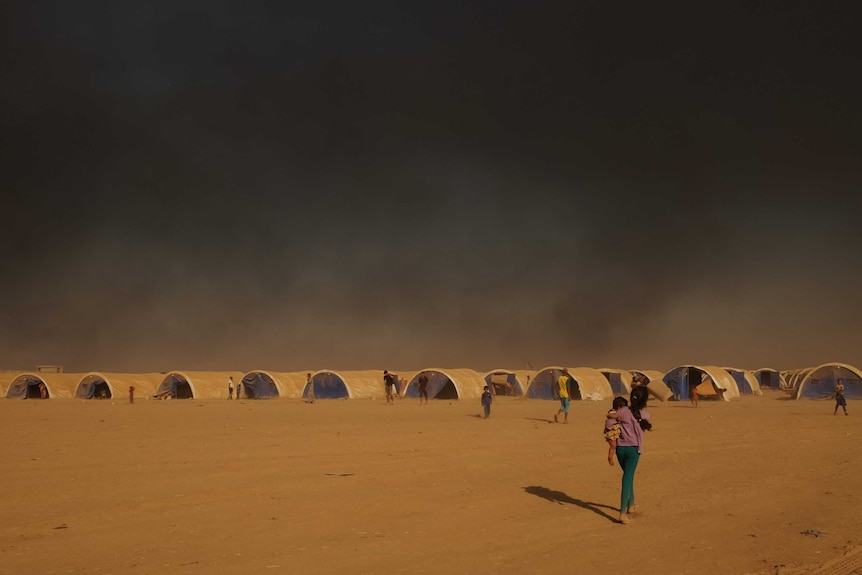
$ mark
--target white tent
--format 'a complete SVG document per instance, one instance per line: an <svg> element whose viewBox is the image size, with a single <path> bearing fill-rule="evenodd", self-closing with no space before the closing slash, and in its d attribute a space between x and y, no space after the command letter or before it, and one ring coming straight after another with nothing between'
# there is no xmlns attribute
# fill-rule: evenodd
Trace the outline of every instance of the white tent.
<svg viewBox="0 0 862 575"><path fill-rule="evenodd" d="M44 386L48 398L71 398L76 384L82 374L40 372L24 372L11 376L5 394L5 398L16 399L41 399L40 387Z"/></svg>
<svg viewBox="0 0 862 575"><path fill-rule="evenodd" d="M558 399L558 379L563 369L567 369L575 383L575 387L570 391L571 399L576 400L580 399L589 400L609 400L613 398L614 394L608 379L598 370L586 367L565 368L561 366L549 366L539 370L533 379L526 395L531 398L542 399Z"/></svg>
<svg viewBox="0 0 862 575"><path fill-rule="evenodd" d="M433 399L463 399L480 398L483 392L483 388L487 384L483 374L467 368L426 368L415 373L408 381L406 388L403 392L404 397L418 398L418 388L416 383L420 374L424 372L428 378L428 398Z"/></svg>
<svg viewBox="0 0 862 575"><path fill-rule="evenodd" d="M159 373L118 373L90 372L80 377L74 391L74 396L81 399L102 398L127 398L129 394L129 387L135 387L135 399L147 399L151 398L163 376Z"/></svg>

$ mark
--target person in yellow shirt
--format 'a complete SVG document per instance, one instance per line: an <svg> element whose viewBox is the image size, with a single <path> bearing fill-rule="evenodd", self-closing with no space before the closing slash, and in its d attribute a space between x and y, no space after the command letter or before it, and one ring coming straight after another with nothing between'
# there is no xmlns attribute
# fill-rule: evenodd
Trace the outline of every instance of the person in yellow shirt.
<svg viewBox="0 0 862 575"><path fill-rule="evenodd" d="M554 416L554 421L559 423L559 415L563 413L563 423L567 423L570 402L569 383L571 381L571 377L565 367L561 372L561 374L557 380L559 397L560 397L561 406Z"/></svg>

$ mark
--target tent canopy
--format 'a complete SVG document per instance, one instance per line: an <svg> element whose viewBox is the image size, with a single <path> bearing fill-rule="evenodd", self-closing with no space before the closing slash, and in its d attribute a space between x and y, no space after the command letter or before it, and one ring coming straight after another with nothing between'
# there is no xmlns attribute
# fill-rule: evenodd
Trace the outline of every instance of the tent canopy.
<svg viewBox="0 0 862 575"><path fill-rule="evenodd" d="M104 390L106 397L111 398L128 397L129 387L134 387L136 397L145 398L150 398L155 392L164 375L159 373L118 373L90 372L80 377L74 391L74 397L82 399L100 398L100 392Z"/></svg>
<svg viewBox="0 0 862 575"><path fill-rule="evenodd" d="M494 395L500 395L523 396L531 379L535 376L535 372L530 370L516 370L496 369L486 373L483 378L486 384Z"/></svg>
<svg viewBox="0 0 862 575"><path fill-rule="evenodd" d="M405 389L402 393L405 397L418 398L418 379L421 373L425 373L429 381L427 390L429 399L461 399L480 398L486 383L485 378L482 374L471 369L459 368L455 369L433 368L428 368L418 372L409 379Z"/></svg>
<svg viewBox="0 0 862 575"><path fill-rule="evenodd" d="M4 397L12 399L41 399L40 386L44 386L46 393L46 398L71 398L73 390L81 375L72 373L24 372L13 376L10 381Z"/></svg>
<svg viewBox="0 0 862 575"><path fill-rule="evenodd" d="M306 372L279 372L259 370L254 370L244 374L239 381L235 380L237 400L241 398L252 399L266 399L283 398L296 399L300 398L306 379ZM225 378L224 385L226 390L227 379ZM243 389L238 388L240 383Z"/></svg>
<svg viewBox="0 0 862 575"><path fill-rule="evenodd" d="M781 372L771 368L759 368L752 372L755 377L758 381L761 390L765 388L772 389L787 389L787 384Z"/></svg>
<svg viewBox="0 0 862 575"><path fill-rule="evenodd" d="M571 400L585 399L594 400L611 400L614 396L613 391L607 378L598 370L586 367L570 368L565 368L561 366L551 366L540 369L536 374L527 392L527 397L538 399L559 399L557 381L563 369L567 369L574 382L574 386L570 391Z"/></svg>
<svg viewBox="0 0 862 575"><path fill-rule="evenodd" d="M235 385L242 380L243 373L235 371L216 372L202 371L170 371L165 374L159 384L155 395L160 396L170 392L175 398L184 399L220 399L228 397L228 379L232 377Z"/></svg>
<svg viewBox="0 0 862 575"><path fill-rule="evenodd" d="M805 375L798 385L795 396L796 399L832 399L834 395L834 388L839 378L843 379L845 389L844 394L847 399L862 399L862 371L851 365L836 363L822 365L805 370Z"/></svg>
<svg viewBox="0 0 862 575"><path fill-rule="evenodd" d="M676 367L665 374L663 380L673 392L674 399L681 400L690 400L689 390L693 387L697 388L698 395L707 397L712 396L727 401L740 396L739 390L735 380L726 370L716 366L705 366L686 365Z"/></svg>
<svg viewBox="0 0 862 575"><path fill-rule="evenodd" d="M762 395L759 382L756 376L750 371L742 369L730 367L724 367L723 369L729 373L734 379L741 394L756 395Z"/></svg>

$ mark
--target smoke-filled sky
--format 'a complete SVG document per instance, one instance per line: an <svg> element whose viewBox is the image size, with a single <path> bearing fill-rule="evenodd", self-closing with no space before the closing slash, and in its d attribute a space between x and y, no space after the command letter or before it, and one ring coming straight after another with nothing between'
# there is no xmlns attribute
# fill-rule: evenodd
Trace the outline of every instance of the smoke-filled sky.
<svg viewBox="0 0 862 575"><path fill-rule="evenodd" d="M862 365L862 225L862 113L860 109L862 54L855 16L832 3L787 1L735 2L454 1L416 2L234 2L225 0L121 2L14 1L4 4L0 54L0 226L0 369L59 363L68 371L156 371L172 369L417 369L430 366L517 369L550 365L666 369L685 363L788 369L835 361Z"/></svg>

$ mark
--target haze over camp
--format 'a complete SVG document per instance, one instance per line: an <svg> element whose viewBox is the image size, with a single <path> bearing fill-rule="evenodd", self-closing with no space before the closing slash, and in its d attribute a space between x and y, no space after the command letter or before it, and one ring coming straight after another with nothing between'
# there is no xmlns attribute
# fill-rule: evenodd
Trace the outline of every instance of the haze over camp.
<svg viewBox="0 0 862 575"><path fill-rule="evenodd" d="M10 3L2 55L2 221L0 304L0 366L16 370L51 362L72 371L272 370L417 368L423 365L465 366L478 371L558 364L666 369L686 363L791 369L833 361L862 364L859 339L860 167L857 65L861 56L852 19L836 7L804 2L665 3L624 7L576 2L437 4L395 8L385 3L223 4L207 6L158 0L144 6Z"/></svg>

